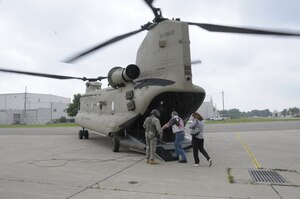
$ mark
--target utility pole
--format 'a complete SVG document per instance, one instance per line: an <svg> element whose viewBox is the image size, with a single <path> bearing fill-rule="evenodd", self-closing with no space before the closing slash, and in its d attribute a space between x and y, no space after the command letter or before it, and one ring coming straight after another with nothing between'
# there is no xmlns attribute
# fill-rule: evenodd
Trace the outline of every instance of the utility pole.
<svg viewBox="0 0 300 199"><path fill-rule="evenodd" d="M222 91L222 97L223 111L223 118L224 116L224 91Z"/></svg>

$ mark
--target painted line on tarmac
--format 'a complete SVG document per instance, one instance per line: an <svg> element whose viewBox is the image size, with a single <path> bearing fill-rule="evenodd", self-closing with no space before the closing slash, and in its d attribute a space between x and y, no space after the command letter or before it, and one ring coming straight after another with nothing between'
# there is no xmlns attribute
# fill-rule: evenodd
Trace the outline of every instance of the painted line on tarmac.
<svg viewBox="0 0 300 199"><path fill-rule="evenodd" d="M260 164L259 163L250 149L245 142L240 133L238 133L237 137L241 143L242 144L249 155L254 165L257 169L261 168Z"/></svg>

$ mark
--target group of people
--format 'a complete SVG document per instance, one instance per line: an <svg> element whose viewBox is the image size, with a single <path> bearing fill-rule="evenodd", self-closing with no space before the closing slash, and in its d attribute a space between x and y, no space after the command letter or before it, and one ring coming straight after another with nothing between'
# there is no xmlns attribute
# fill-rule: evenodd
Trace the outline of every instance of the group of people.
<svg viewBox="0 0 300 199"><path fill-rule="evenodd" d="M177 112L173 111L171 114L171 119L165 124L161 128L161 124L159 118L160 114L158 110L156 109L151 111L150 116L145 119L143 126L145 128L146 150L146 157L147 163L152 164L159 164L155 159L155 154L157 142L157 139L162 136L164 130L172 126L172 131L175 135L174 147L175 149L175 155L174 159L181 163L187 163L187 158L182 144L183 144L185 133L184 128L185 130L183 119L179 117ZM207 160L210 167L212 164L212 160L204 148L204 139L203 135L204 125L203 118L198 112L192 113L193 121L189 126L191 130L192 141L193 155L195 163L194 167L195 166L199 166L200 160L199 161L198 150L202 153Z"/></svg>

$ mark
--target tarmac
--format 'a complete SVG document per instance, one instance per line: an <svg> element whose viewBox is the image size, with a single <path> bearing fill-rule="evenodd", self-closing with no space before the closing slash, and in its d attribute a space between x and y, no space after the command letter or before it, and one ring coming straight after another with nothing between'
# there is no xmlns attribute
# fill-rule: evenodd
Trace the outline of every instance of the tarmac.
<svg viewBox="0 0 300 199"><path fill-rule="evenodd" d="M196 199L240 199L253 198L276 199L300 199L300 121L293 122L245 123L237 124L207 124L205 128L205 147L213 162L210 168L204 157L200 153L200 167L194 167L192 151L187 151L188 163L184 164L176 162L161 162L157 165L150 165L146 163L144 154L134 152L122 147L118 153L112 152L111 139L90 133L90 140L79 140L77 134L80 127L52 128L0 128L0 199L9 199L109 199L148 199L152 198L161 199L180 199L185 198ZM268 171L278 174L285 182L274 182L274 180L260 181L256 182L250 175L250 171ZM267 178L270 174L261 174Z"/></svg>

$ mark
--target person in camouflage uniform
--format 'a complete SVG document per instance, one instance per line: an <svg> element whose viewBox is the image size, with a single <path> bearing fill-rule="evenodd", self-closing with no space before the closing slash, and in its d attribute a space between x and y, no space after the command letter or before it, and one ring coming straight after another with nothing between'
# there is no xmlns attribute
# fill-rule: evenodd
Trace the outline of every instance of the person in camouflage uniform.
<svg viewBox="0 0 300 199"><path fill-rule="evenodd" d="M155 156L157 141L158 137L159 137L162 135L161 124L159 119L158 118L160 115L159 111L155 109L153 109L150 114L150 116L145 119L143 126L145 128L146 148L146 155L147 163L151 164L155 164L159 163L155 161Z"/></svg>

